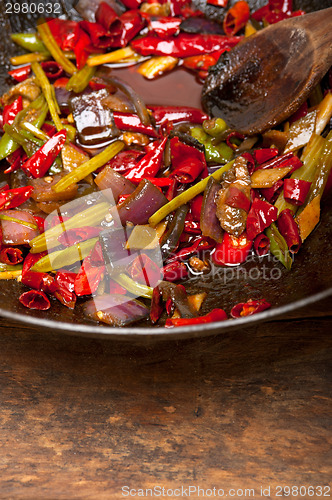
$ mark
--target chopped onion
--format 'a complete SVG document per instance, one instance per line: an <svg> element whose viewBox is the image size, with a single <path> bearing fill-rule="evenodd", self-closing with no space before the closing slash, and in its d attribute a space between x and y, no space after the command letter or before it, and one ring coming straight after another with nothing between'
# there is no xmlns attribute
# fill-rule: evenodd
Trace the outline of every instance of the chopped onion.
<svg viewBox="0 0 332 500"><path fill-rule="evenodd" d="M211 177L208 183L204 193L200 222L200 226L203 236L210 237L219 243L221 243L223 238L223 231L221 227L220 223L216 215L216 205L215 200L216 194L221 190L221 185Z"/></svg>
<svg viewBox="0 0 332 500"><path fill-rule="evenodd" d="M97 297L87 302L84 306L84 313L88 318L105 323L112 326L125 326L148 317L149 315L149 309L141 302L136 299L129 299L127 296L116 294L106 295Z"/></svg>

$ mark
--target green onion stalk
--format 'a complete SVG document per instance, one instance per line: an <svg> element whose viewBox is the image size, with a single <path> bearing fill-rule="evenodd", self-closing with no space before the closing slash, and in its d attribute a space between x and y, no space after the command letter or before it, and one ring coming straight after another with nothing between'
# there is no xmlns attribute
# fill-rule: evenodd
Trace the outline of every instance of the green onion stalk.
<svg viewBox="0 0 332 500"><path fill-rule="evenodd" d="M38 32L42 41L48 50L52 55L55 61L59 63L64 70L71 75L77 72L77 69L73 63L69 60L66 57L56 42L46 21L46 20L42 18L39 21L37 25Z"/></svg>

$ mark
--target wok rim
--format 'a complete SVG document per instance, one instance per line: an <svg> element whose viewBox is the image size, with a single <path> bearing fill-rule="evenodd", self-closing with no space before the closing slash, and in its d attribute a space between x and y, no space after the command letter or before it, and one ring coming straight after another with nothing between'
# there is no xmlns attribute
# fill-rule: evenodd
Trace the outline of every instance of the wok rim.
<svg viewBox="0 0 332 500"><path fill-rule="evenodd" d="M122 340L143 339L149 338L155 340L179 340L197 337L204 337L216 334L220 334L240 329L246 326L251 326L257 323L263 323L277 318L288 313L327 298L332 295L332 287L298 300L285 305L266 310L255 315L234 319L230 319L213 323L172 328L158 327L115 327L99 326L99 324L75 324L54 320L48 320L9 311L0 308L0 316L29 326L42 328L74 336L90 338ZM295 320L301 319L300 316L293 319Z"/></svg>

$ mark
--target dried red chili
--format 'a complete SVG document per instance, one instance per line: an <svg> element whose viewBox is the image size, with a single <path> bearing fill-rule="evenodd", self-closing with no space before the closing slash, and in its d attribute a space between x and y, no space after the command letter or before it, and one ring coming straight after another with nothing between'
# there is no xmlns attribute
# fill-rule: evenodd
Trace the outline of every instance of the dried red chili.
<svg viewBox="0 0 332 500"><path fill-rule="evenodd" d="M23 260L23 254L21 249L13 247L5 247L1 249L0 254L0 261L6 264L11 265L15 265L22 262Z"/></svg>
<svg viewBox="0 0 332 500"><path fill-rule="evenodd" d="M56 79L61 77L64 73L64 71L60 64L55 61L45 61L41 62L41 65L48 79Z"/></svg>
<svg viewBox="0 0 332 500"><path fill-rule="evenodd" d="M280 214L277 221L277 225L280 232L284 238L291 253L297 253L301 246L302 242L299 230L299 228L294 219L293 212L289 209L284 209Z"/></svg>
<svg viewBox="0 0 332 500"><path fill-rule="evenodd" d="M22 165L22 169L29 174L35 178L40 178L44 176L47 172L57 156L60 152L65 142L67 133L66 128L58 132L52 137L42 146Z"/></svg>
<svg viewBox="0 0 332 500"><path fill-rule="evenodd" d="M266 301L265 299L255 300L250 299L247 303L239 303L235 305L232 309L230 314L234 318L238 318L255 314L263 311L271 307L271 304Z"/></svg>
<svg viewBox="0 0 332 500"><path fill-rule="evenodd" d="M257 236L256 237L254 241L254 248L257 255L261 256L266 255L269 251L270 245L270 241L268 237L263 233L262 233Z"/></svg>
<svg viewBox="0 0 332 500"><path fill-rule="evenodd" d="M14 79L18 82L22 82L27 79L30 75L31 71L31 65L29 64L30 65L23 66L10 71L8 71L8 74Z"/></svg>
<svg viewBox="0 0 332 500"><path fill-rule="evenodd" d="M167 281L172 282L184 279L188 276L188 270L186 265L182 262L181 262L175 261L177 262L172 262L163 267L162 271L163 279L163 280Z"/></svg>
<svg viewBox="0 0 332 500"><path fill-rule="evenodd" d="M33 190L33 186L28 186L22 187L12 189L8 189L0 192L0 209L10 209L15 208L19 206L24 203L28 199L29 199Z"/></svg>
<svg viewBox="0 0 332 500"><path fill-rule="evenodd" d="M223 321L227 319L227 315L224 310L217 308L208 313L207 315L193 318L169 318L166 320L165 327L168 328L176 327L193 325L202 324L220 321Z"/></svg>
<svg viewBox="0 0 332 500"><path fill-rule="evenodd" d="M208 119L210 117L199 109L194 107L182 106L149 106L149 109L152 113L154 119L157 126L161 126L165 125L169 122L176 123L184 122L188 122L198 124L202 124L204 120Z"/></svg>
<svg viewBox="0 0 332 500"><path fill-rule="evenodd" d="M263 200L256 197L253 202L247 217L247 221L246 228L248 238L252 240L266 228L270 226L272 222L277 221L278 212L277 208L266 201Z"/></svg>
<svg viewBox="0 0 332 500"><path fill-rule="evenodd" d="M250 15L250 9L248 4L246 1L240 0L233 5L227 12L224 18L223 23L223 29L226 35L230 36L234 36L239 31L244 28L249 19Z"/></svg>
<svg viewBox="0 0 332 500"><path fill-rule="evenodd" d="M311 182L299 179L288 178L284 180L284 198L286 201L295 205L302 205L305 201L311 185Z"/></svg>
<svg viewBox="0 0 332 500"><path fill-rule="evenodd" d="M149 258L146 254L139 254L134 260L130 266L129 273L132 279L137 282L151 287L155 287L161 278L161 273L160 269L154 261Z"/></svg>
<svg viewBox="0 0 332 500"><path fill-rule="evenodd" d="M253 241L244 233L238 237L231 235L228 233L224 233L222 242L217 244L214 252L212 255L212 261L217 265L234 265L243 263L246 259L251 249Z"/></svg>
<svg viewBox="0 0 332 500"><path fill-rule="evenodd" d="M138 183L145 178L152 178L156 176L162 165L164 151L167 140L166 136L161 142L155 141L149 151L130 171L125 174L125 177L133 182Z"/></svg>
<svg viewBox="0 0 332 500"><path fill-rule="evenodd" d="M16 116L23 109L23 105L22 96L17 97L12 103L5 106L4 105L3 114L3 125L7 124L11 125L13 123Z"/></svg>
<svg viewBox="0 0 332 500"><path fill-rule="evenodd" d="M51 304L47 296L42 292L35 290L31 290L26 292L25 292L19 297L19 301L20 301L22 305L30 309L43 310L48 310Z"/></svg>

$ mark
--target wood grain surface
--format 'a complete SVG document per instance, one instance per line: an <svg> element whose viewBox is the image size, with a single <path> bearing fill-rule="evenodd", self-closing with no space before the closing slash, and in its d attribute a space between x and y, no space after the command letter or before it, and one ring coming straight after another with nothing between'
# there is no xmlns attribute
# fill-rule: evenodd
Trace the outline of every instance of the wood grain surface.
<svg viewBox="0 0 332 500"><path fill-rule="evenodd" d="M314 487L330 485L332 466L331 443L331 391L332 327L331 304L329 299L303 312L306 317L280 320L225 335L192 340L151 342L147 344L77 338L56 333L39 331L2 320L0 326L0 498L27 500L153 498L149 491L139 497L140 489L165 488L163 498L179 498L183 485L183 498L222 498L220 488L231 498L278 498L278 485ZM327 498L316 495L288 496L288 498ZM137 491L125 497L124 486ZM261 496L261 485L265 490Z"/></svg>

